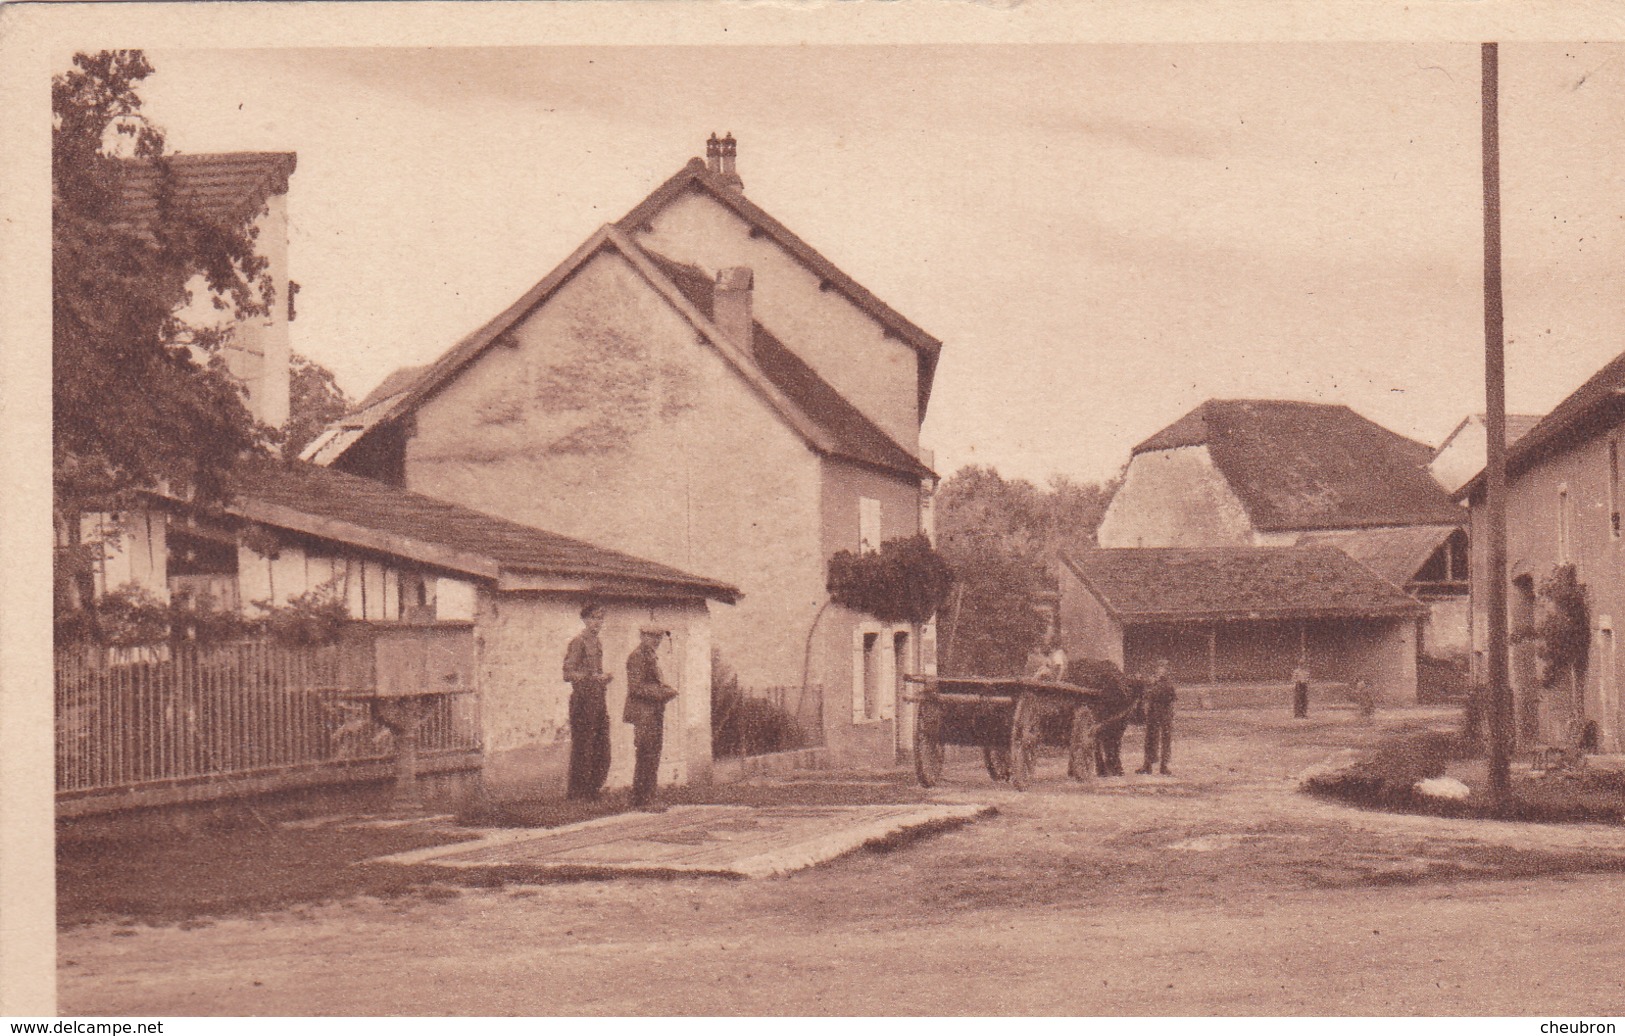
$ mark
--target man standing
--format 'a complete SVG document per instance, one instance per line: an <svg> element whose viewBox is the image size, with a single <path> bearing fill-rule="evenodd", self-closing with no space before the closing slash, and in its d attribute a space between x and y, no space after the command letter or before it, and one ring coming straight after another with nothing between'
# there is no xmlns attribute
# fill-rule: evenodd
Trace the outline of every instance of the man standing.
<svg viewBox="0 0 1625 1036"><path fill-rule="evenodd" d="M1291 677L1294 687L1294 699L1293 714L1295 718L1306 718L1308 713L1309 688L1310 676L1306 659L1300 658L1297 667L1293 670Z"/></svg>
<svg viewBox="0 0 1625 1036"><path fill-rule="evenodd" d="M627 659L628 687L623 719L634 726L635 765L632 792L632 805L655 813L664 808L651 806L656 787L659 761L663 745L663 719L665 705L678 696L678 692L664 683L659 670L657 653L661 640L669 633L663 627L645 624L640 630L640 644Z"/></svg>
<svg viewBox="0 0 1625 1036"><path fill-rule="evenodd" d="M1157 661L1152 682L1146 693L1146 723L1144 763L1137 773L1150 774L1154 765L1160 764L1159 773L1168 776L1171 750L1171 724L1176 691L1169 674L1171 668L1166 658Z"/></svg>
<svg viewBox="0 0 1625 1036"><path fill-rule="evenodd" d="M612 677L603 671L602 647L598 634L604 624L605 612L601 604L590 602L579 612L586 628L570 642L563 664L563 677L572 687L569 703L571 742L567 796L573 799L597 798L607 777L610 766L609 722L606 699L607 686Z"/></svg>

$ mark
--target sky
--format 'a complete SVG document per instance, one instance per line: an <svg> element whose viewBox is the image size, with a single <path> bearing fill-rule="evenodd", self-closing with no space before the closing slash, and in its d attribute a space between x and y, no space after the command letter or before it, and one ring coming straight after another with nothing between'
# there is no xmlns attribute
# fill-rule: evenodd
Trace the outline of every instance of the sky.
<svg viewBox="0 0 1625 1036"><path fill-rule="evenodd" d="M618 218L702 149L707 134L733 132L747 195L944 345L923 437L943 475L973 462L1040 483L1058 474L1091 481L1115 474L1136 444L1207 398L1290 398L1345 404L1398 432L1435 444L1484 403L1479 49L1476 44L1274 44L586 47L148 51L157 72L142 88L147 110L177 151L290 150L299 154L289 196L291 273L301 286L293 348L328 366L356 399L398 366L429 362L539 281L600 225ZM1509 410L1544 413L1625 346L1625 45L1502 44L1500 89Z"/></svg>

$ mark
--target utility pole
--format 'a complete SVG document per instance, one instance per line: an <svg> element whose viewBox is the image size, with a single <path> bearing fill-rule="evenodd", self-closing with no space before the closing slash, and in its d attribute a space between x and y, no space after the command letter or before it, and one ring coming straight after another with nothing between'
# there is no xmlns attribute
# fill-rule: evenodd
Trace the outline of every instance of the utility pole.
<svg viewBox="0 0 1625 1036"><path fill-rule="evenodd" d="M1505 496L1506 490L1505 381L1504 332L1501 263L1498 116L1498 44L1485 42L1481 47L1484 252L1486 436L1485 499L1485 570L1490 746L1490 780L1492 796L1502 802L1510 795L1510 760L1513 744L1512 703L1508 659Z"/></svg>

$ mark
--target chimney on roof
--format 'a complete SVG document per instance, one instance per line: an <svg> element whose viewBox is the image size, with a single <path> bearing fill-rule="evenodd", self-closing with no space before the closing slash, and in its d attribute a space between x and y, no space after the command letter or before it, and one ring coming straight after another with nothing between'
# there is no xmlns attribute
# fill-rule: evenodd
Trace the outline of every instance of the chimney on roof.
<svg viewBox="0 0 1625 1036"><path fill-rule="evenodd" d="M707 169L712 173L719 176L732 189L742 192L742 181L735 168L737 144L730 131L725 137L719 139L713 132L707 142Z"/></svg>
<svg viewBox="0 0 1625 1036"><path fill-rule="evenodd" d="M712 298L712 322L740 348L750 351L753 347L753 318L752 307L753 273L749 267L731 267L720 270L717 275Z"/></svg>

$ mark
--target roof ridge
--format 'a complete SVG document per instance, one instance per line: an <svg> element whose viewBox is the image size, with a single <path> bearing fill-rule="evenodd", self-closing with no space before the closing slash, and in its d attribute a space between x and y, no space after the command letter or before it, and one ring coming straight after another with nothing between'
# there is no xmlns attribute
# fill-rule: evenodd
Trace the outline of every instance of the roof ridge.
<svg viewBox="0 0 1625 1036"><path fill-rule="evenodd" d="M1563 438L1563 433L1625 389L1625 352L1621 352L1607 362L1548 412L1516 442L1507 444L1505 458L1508 478L1524 470L1519 466L1534 462L1544 448ZM1467 499L1485 481L1482 470L1452 494L1454 499Z"/></svg>
<svg viewBox="0 0 1625 1036"><path fill-rule="evenodd" d="M604 224L569 256L504 310L462 339L426 367L408 390L373 404L381 409L361 436L377 426L401 417L417 408L500 339L502 335L540 305L581 266L607 245L618 251L648 283L694 327L787 424L817 452L847 457L817 418L804 410L765 374L755 356L743 350L715 326L709 313L701 311L662 269L662 262L710 276L700 267L681 263L649 251L614 224ZM912 463L906 468L852 456L848 459L892 470L902 470L913 477L935 477L931 471L887 435L886 439ZM363 413L359 409L328 425L331 429ZM343 446L347 451L360 436Z"/></svg>
<svg viewBox="0 0 1625 1036"><path fill-rule="evenodd" d="M843 271L824 255L754 202L712 172L695 156L615 223L625 232L633 232L664 206L685 182L697 182L742 217L768 234L831 281L832 285L853 296L862 308L875 310L876 319L893 326L910 346L935 353L942 343L913 323Z"/></svg>

